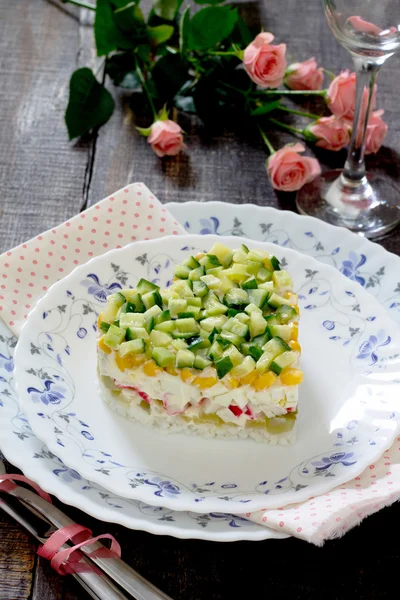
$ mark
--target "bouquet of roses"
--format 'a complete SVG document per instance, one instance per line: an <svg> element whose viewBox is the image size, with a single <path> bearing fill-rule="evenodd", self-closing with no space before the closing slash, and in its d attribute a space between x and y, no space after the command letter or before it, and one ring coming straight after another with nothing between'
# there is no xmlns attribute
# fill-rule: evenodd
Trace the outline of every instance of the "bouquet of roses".
<svg viewBox="0 0 400 600"><path fill-rule="evenodd" d="M290 131L293 135L328 150L337 151L345 147L351 138L356 92L356 75L346 70L336 76L318 66L314 58L287 65L285 43L275 44L272 32L252 32L236 9L222 0L194 0L197 5L206 5L192 15L190 7L183 6L183 0L154 0L150 13L145 17L140 7L140 0L97 0L96 4L72 0L63 0L95 11L94 32L98 56L104 56L102 81L98 81L95 74L88 68L77 69L71 77L69 102L66 112L66 124L71 139L97 129L108 121L114 109L114 100L105 85L108 76L115 86L131 90L136 100L135 114L149 118L149 127L136 127L159 157L176 155L185 148L183 129L169 117L173 108L197 115L206 126L221 121L226 114L233 113L251 121L259 132L270 155L265 165L274 189L286 191L297 190L320 173L320 166L315 158L304 156L305 146L301 143L288 144L276 151L265 132L272 125ZM366 153L376 153L380 147L388 129L382 118L383 110L372 111L367 127ZM331 115L320 116L291 108L284 103L287 96L313 95L322 98ZM308 126L300 128L279 121L280 112L292 113L311 120ZM325 74L331 79L329 87L323 88ZM365 90L365 113L369 93ZM376 86L372 102L375 109Z"/></svg>

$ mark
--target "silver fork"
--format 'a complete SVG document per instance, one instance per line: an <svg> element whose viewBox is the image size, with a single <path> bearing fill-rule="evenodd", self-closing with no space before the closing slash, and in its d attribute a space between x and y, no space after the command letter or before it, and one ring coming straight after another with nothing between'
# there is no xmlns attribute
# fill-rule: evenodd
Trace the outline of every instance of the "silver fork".
<svg viewBox="0 0 400 600"><path fill-rule="evenodd" d="M83 554L82 559L88 565L92 564L92 570L84 573L77 573L73 575L90 594L97 600L126 600L127 596L120 591L112 582L111 579L131 595L136 600L173 600L149 582L119 558L100 558L89 555L95 551L105 547L98 542L94 543L80 548L79 552ZM39 541L43 544L58 529L75 523L60 510L33 492L17 484L11 491L6 492L0 491L0 507L24 527ZM4 464L0 458L0 482L2 475L6 473ZM68 548L67 544L62 548Z"/></svg>

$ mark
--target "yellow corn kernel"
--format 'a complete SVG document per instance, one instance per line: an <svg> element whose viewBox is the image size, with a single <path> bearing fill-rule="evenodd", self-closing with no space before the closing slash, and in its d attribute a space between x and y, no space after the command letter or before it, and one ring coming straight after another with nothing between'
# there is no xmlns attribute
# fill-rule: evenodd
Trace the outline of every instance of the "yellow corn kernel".
<svg viewBox="0 0 400 600"><path fill-rule="evenodd" d="M192 379L193 381L194 375L190 369L188 368L183 368L180 372L180 377L183 382L187 382L190 383Z"/></svg>
<svg viewBox="0 0 400 600"><path fill-rule="evenodd" d="M255 381L258 376L258 373L255 369L252 371L247 375L241 378L240 381L242 385L251 385Z"/></svg>
<svg viewBox="0 0 400 600"><path fill-rule="evenodd" d="M193 383L198 387L201 389L206 389L212 387L218 383L218 378L214 377L199 377L201 376L197 377L196 378Z"/></svg>
<svg viewBox="0 0 400 600"><path fill-rule="evenodd" d="M170 366L165 368L165 371L171 375L176 376L178 376L178 371L173 367Z"/></svg>
<svg viewBox="0 0 400 600"><path fill-rule="evenodd" d="M298 341L294 340L293 340L289 342L289 345L293 351L301 353L301 347Z"/></svg>
<svg viewBox="0 0 400 600"><path fill-rule="evenodd" d="M205 256L205 253L204 252L200 252L195 255L195 259L199 261L199 260Z"/></svg>
<svg viewBox="0 0 400 600"><path fill-rule="evenodd" d="M105 337L103 336L99 339L98 344L98 346L101 350L107 354L110 354L112 351L112 349L105 344L103 338Z"/></svg>
<svg viewBox="0 0 400 600"><path fill-rule="evenodd" d="M123 372L127 369L132 369L137 367L141 365L145 362L145 357L142 355L130 355L128 354L123 357L122 358L117 352L115 356L115 361L117 366L119 370Z"/></svg>
<svg viewBox="0 0 400 600"><path fill-rule="evenodd" d="M287 385L296 385L300 384L303 380L304 376L302 371L298 369L292 368L286 368L281 371L280 378L282 384Z"/></svg>
<svg viewBox="0 0 400 600"><path fill-rule="evenodd" d="M296 304L294 305L293 306L293 307L295 310L298 316L300 314L300 310L297 304Z"/></svg>
<svg viewBox="0 0 400 600"><path fill-rule="evenodd" d="M151 377L162 371L163 369L158 366L153 360L148 360L144 365L143 369L146 375Z"/></svg>
<svg viewBox="0 0 400 600"><path fill-rule="evenodd" d="M254 388L259 391L263 390L269 387L276 381L277 377L273 372L267 372L256 380L253 385Z"/></svg>
<svg viewBox="0 0 400 600"><path fill-rule="evenodd" d="M298 325L294 324L293 323L291 330L291 340L293 341L297 341L298 339Z"/></svg>
<svg viewBox="0 0 400 600"><path fill-rule="evenodd" d="M236 389L240 384L239 380L235 377L232 376L228 378L227 382L230 389Z"/></svg>
<svg viewBox="0 0 400 600"><path fill-rule="evenodd" d="M100 313L97 320L97 325L99 329L100 327L100 325L102 321L102 313Z"/></svg>

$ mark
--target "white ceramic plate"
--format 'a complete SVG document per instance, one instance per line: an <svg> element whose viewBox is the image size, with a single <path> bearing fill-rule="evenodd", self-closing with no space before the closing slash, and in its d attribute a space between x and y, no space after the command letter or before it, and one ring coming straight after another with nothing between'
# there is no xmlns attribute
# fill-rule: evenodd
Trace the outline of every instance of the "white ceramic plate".
<svg viewBox="0 0 400 600"><path fill-rule="evenodd" d="M399 364L399 332L382 307L358 285L328 266L288 249L227 237L222 241L231 248L242 243L274 252L292 274L302 311L302 364L307 378L301 389L298 440L295 446L280 448L249 441L207 440L194 436L175 435L163 436L158 432L127 421L112 412L98 397L96 371L96 317L110 293L121 288L121 276L125 279L124 285L134 285L141 276L165 286L171 281L174 266L191 253L209 249L217 238L191 235L137 243L94 259L54 285L30 314L21 334L16 353L16 376L21 405L35 434L67 465L85 477L120 496L181 511L208 512L244 512L298 502L331 489L356 476L389 446L399 430L400 415L397 411ZM356 451L342 445L357 444Z"/></svg>

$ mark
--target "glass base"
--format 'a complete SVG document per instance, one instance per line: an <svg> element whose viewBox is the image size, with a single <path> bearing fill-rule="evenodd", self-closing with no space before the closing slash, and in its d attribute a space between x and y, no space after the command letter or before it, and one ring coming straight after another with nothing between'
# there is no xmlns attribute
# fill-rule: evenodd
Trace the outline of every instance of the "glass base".
<svg viewBox="0 0 400 600"><path fill-rule="evenodd" d="M374 238L382 236L394 228L400 221L400 191L387 176L369 174L360 182L354 183L344 177L341 170L335 170L324 173L313 181L305 186L297 193L296 204L300 213L318 218L329 223L347 228L368 238Z"/></svg>

